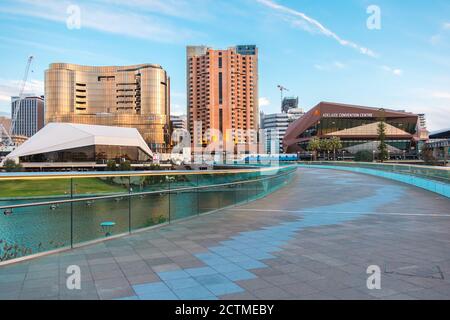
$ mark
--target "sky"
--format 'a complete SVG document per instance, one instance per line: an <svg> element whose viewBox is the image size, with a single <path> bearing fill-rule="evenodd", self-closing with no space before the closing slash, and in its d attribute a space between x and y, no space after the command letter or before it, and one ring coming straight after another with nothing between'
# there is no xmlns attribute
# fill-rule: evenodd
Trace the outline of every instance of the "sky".
<svg viewBox="0 0 450 320"><path fill-rule="evenodd" d="M430 131L450 127L450 0L369 0L125 0L0 0L0 115L10 112L10 97L19 93L28 56L33 55L34 59L25 92L44 94L44 72L50 63L61 62L90 65L124 65L146 63L159 64L168 71L171 78L172 114L186 114L185 46L190 45L206 45L216 48L226 48L240 44L256 44L259 49L259 108L266 113L280 112L280 92L276 85L281 85L289 89L285 96L299 96L301 106L307 111L321 101L327 101L388 108L426 114Z"/></svg>

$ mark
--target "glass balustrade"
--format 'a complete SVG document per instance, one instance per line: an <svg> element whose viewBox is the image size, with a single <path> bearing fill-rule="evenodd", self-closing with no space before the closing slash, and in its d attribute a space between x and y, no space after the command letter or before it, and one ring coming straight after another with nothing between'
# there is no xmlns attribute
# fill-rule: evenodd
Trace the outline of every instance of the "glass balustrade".
<svg viewBox="0 0 450 320"><path fill-rule="evenodd" d="M50 174L0 174L0 263L6 261L40 253L63 249L68 249L89 243L127 234L179 220L193 217L220 209L247 203L262 197L289 183L297 166L283 166L279 167L260 167L206 171L184 171L180 172L162 171L155 172L78 173Z"/></svg>

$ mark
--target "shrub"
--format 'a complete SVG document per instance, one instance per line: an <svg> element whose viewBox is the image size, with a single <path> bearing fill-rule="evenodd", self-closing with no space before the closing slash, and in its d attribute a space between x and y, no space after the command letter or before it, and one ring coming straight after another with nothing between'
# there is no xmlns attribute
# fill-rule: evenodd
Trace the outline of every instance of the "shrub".
<svg viewBox="0 0 450 320"><path fill-rule="evenodd" d="M114 160L108 160L106 165L107 171L115 171L117 168L116 161Z"/></svg>
<svg viewBox="0 0 450 320"><path fill-rule="evenodd" d="M132 170L131 163L130 161L124 161L120 163L119 168L120 171L130 171Z"/></svg>
<svg viewBox="0 0 450 320"><path fill-rule="evenodd" d="M21 164L20 163L16 163L15 161L11 159L7 159L4 163L4 165L3 166L6 172L19 172L23 170L23 168Z"/></svg>

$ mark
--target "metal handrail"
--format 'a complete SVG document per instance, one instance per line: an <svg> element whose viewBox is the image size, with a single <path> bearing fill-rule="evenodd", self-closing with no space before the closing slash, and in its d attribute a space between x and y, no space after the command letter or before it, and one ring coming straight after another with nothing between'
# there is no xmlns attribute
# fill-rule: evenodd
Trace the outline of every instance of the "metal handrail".
<svg viewBox="0 0 450 320"><path fill-rule="evenodd" d="M291 166L277 167L258 168L236 169L221 170L201 171L196 171L188 170L184 171L180 170L164 171L134 171L136 172L124 171L118 172L114 171L108 172L77 172L63 173L59 172L52 174L47 173L43 174L30 173L26 174L22 173L16 173L0 174L0 181L5 180L31 180L54 179L88 178L117 177L163 176L192 175L221 174L228 174L251 173L264 172L278 170L282 168L286 168Z"/></svg>
<svg viewBox="0 0 450 320"><path fill-rule="evenodd" d="M370 163L360 163L359 165L351 162L345 162L341 163L337 162L308 162L307 165L316 166L334 166L338 168L362 169L366 169L384 172L394 173L408 176L421 178L431 180L434 182L441 184L450 184L450 179L442 176L421 174L421 173L405 171L395 170L394 166L398 166L398 164L382 164L386 166L385 168L375 167L374 165L372 168ZM410 166L416 169L436 169L418 166ZM403 164L402 166L408 166ZM381 165L377 163L376 165ZM442 170L441 168L438 169Z"/></svg>
<svg viewBox="0 0 450 320"><path fill-rule="evenodd" d="M152 191L133 193L132 194L130 190L128 193L118 193L113 195L90 197L79 198L75 198L64 200L49 201L28 203L20 204L16 205L0 206L0 210L9 209L23 208L28 207L48 205L57 204L63 204L80 202L85 201L91 201L107 199L113 199L119 197L133 197L135 196L146 195L168 193L179 192L191 190L197 190L217 187L244 184L266 180L286 175L292 173L293 170L272 176L256 179L234 182L201 186L196 186L179 188L175 189L165 189L156 191ZM254 172L260 172L259 170Z"/></svg>

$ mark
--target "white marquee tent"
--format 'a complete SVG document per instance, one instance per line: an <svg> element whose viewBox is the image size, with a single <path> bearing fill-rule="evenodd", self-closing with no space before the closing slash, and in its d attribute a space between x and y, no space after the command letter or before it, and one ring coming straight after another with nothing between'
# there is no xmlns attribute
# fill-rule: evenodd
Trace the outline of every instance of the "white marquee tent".
<svg viewBox="0 0 450 320"><path fill-rule="evenodd" d="M43 128L12 152L7 155L6 159L17 159L20 157L63 150L95 145L128 146L137 147L150 156L154 155L136 128L131 128L104 126L67 123L50 123Z"/></svg>

